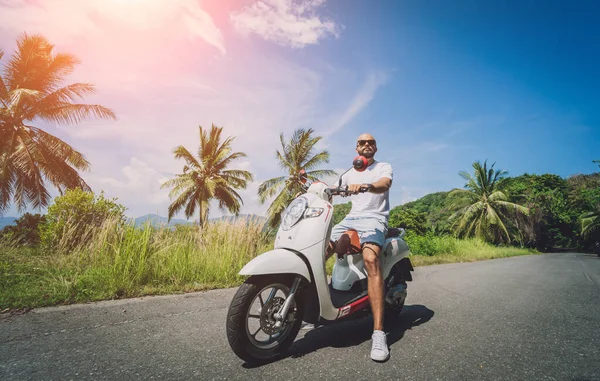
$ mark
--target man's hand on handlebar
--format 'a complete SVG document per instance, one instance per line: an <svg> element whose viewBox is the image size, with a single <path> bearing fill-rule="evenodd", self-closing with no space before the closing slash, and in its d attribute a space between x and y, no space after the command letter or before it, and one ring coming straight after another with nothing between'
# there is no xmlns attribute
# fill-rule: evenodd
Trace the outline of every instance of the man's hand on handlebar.
<svg viewBox="0 0 600 381"><path fill-rule="evenodd" d="M356 194L360 193L367 192L373 187L372 184L350 184L348 187L348 193L352 194Z"/></svg>

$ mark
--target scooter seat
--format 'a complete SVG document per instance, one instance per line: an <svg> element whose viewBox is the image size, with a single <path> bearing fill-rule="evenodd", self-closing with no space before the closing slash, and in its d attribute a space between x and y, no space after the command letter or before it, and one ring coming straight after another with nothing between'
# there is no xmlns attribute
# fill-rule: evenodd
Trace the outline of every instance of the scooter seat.
<svg viewBox="0 0 600 381"><path fill-rule="evenodd" d="M345 255L350 254L356 254L361 252L360 238L356 230L350 229L342 234L338 240L335 244L335 251L340 259Z"/></svg>
<svg viewBox="0 0 600 381"><path fill-rule="evenodd" d="M388 238L399 237L401 233L401 229L397 228L388 228L387 233L385 237L386 239Z"/></svg>

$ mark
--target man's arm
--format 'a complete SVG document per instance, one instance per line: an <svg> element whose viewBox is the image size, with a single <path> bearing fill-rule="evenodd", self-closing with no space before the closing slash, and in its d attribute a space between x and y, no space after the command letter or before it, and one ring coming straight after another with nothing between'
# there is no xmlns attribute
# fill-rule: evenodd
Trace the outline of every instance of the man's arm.
<svg viewBox="0 0 600 381"><path fill-rule="evenodd" d="M369 192L381 194L379 193L385 193L391 186L392 182L391 178L383 177L376 182L371 184L353 184L349 185L348 190L353 193L358 193L361 187L370 187Z"/></svg>
<svg viewBox="0 0 600 381"><path fill-rule="evenodd" d="M372 185L370 192L379 194L384 193L388 190L389 190L392 184L392 180L391 179L386 177L383 177L374 183L370 185Z"/></svg>

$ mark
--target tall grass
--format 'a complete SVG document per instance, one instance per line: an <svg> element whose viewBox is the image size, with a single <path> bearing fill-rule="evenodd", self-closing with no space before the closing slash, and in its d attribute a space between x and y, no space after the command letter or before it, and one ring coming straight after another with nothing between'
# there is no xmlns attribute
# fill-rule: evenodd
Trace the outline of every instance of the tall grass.
<svg viewBox="0 0 600 381"><path fill-rule="evenodd" d="M75 302L181 291L187 291L234 286L243 279L237 274L244 265L259 253L271 248L260 224L252 222L226 223L228 222L208 223L201 229L197 226L179 226L175 229L154 227L149 224L139 227L121 224L114 220L108 220L91 234L86 242L82 242L68 253L58 248L52 253L25 255L23 249L12 248L6 245L0 247L0 274L7 289L0 298L0 310L7 307L23 307L53 304L57 302ZM39 269L43 269L43 273L36 278Z"/></svg>
<svg viewBox="0 0 600 381"><path fill-rule="evenodd" d="M262 230L262 225L254 222L230 222L208 223L201 229L197 226L179 226L175 229L154 227L149 224L138 227L121 223L116 220L108 220L101 226L82 232L78 229L64 229L62 242L79 242L75 247L58 244L53 250L41 249L16 248L7 243L0 243L0 311L9 308L22 308L146 295L190 291L235 286L244 279L237 275L242 267L259 253L272 249L274 237L268 237ZM412 253L411 260L415 266L439 263L460 262L527 254L532 251L508 247L499 248L475 239L459 240L454 238L429 235L423 237L409 234L406 238ZM75 239L67 234L84 234L85 240ZM327 263L327 269L330 274L335 260L331 258Z"/></svg>
<svg viewBox="0 0 600 381"><path fill-rule="evenodd" d="M98 283L104 284L107 290L115 296L130 296L138 293L144 289L148 291L181 289L185 290L232 286L238 283L241 279L236 273L261 250L266 250L268 244L261 225L251 222L225 223L227 222L208 223L202 229L197 226L178 227L175 231L168 228L155 228L149 224L137 228L132 225L119 226L113 221L108 221L90 243L77 249L75 255L82 264L83 260L92 264L82 275L85 283L98 287Z"/></svg>
<svg viewBox="0 0 600 381"><path fill-rule="evenodd" d="M408 234L405 241L409 244L412 256L411 259L412 263L417 266L446 263L465 262L514 256L519 255L535 254L537 251L531 249L512 247L497 247L477 238L460 239L450 236L438 236L431 234L427 234L423 236Z"/></svg>

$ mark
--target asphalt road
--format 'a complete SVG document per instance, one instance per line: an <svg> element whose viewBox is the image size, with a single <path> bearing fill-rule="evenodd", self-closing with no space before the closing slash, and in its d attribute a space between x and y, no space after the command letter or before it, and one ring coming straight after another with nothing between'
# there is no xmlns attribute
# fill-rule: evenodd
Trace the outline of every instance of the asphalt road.
<svg viewBox="0 0 600 381"><path fill-rule="evenodd" d="M450 380L600 380L600 258L592 255L570 253L536 255L471 263L431 266L416 269L405 309L397 320L386 322L392 359L382 364L372 362L369 357L372 322L370 318L309 330L303 330L286 357L276 362L253 368L246 365L230 351L225 334L225 317L235 289L162 297L154 297L71 306L39 309L20 316L0 316L0 380L140 380L163 379L175 380L250 379L353 380L357 379Z"/></svg>

